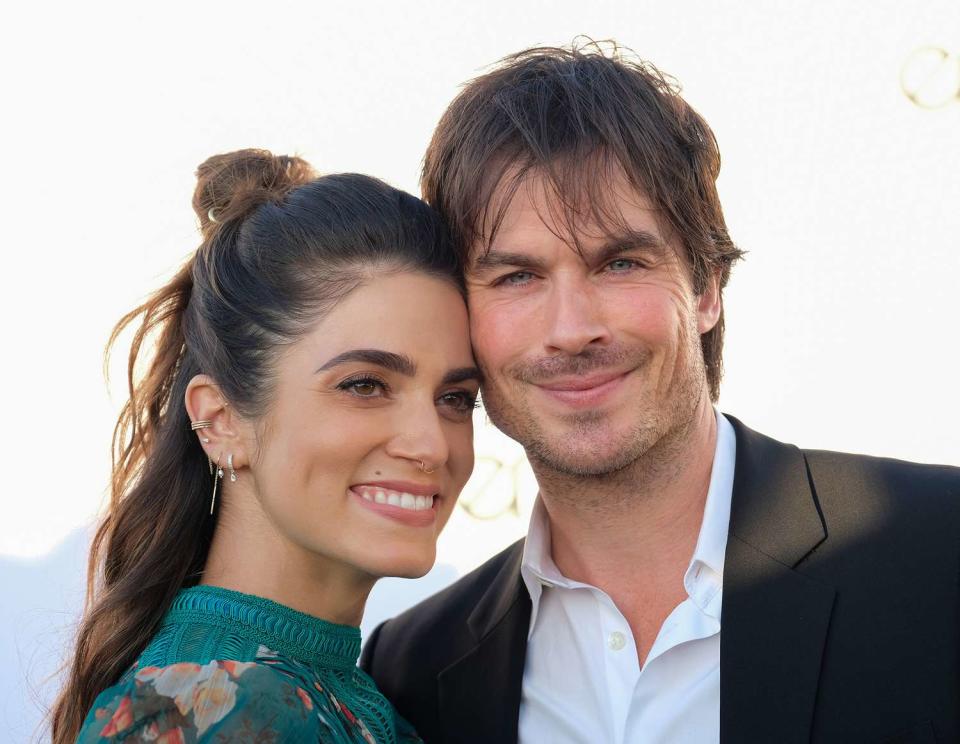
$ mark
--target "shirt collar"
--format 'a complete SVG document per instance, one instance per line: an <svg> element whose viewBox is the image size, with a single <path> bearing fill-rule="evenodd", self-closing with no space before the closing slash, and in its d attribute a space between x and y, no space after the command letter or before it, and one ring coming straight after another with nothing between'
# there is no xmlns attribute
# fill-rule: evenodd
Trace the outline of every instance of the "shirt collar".
<svg viewBox="0 0 960 744"><path fill-rule="evenodd" d="M684 585L688 595L702 611L719 619L724 559L728 535L736 449L735 431L726 417L716 411L717 435L715 452L702 522L695 549L684 578ZM545 508L538 495L533 507L521 563L521 575L532 602L531 629L536 617L543 587L576 588L593 588L564 577L552 559L550 528Z"/></svg>
<svg viewBox="0 0 960 744"><path fill-rule="evenodd" d="M707 614L719 618L725 555L729 529L736 450L736 437L732 426L725 416L717 411L717 441L703 517L696 546L684 579L684 585L689 597Z"/></svg>

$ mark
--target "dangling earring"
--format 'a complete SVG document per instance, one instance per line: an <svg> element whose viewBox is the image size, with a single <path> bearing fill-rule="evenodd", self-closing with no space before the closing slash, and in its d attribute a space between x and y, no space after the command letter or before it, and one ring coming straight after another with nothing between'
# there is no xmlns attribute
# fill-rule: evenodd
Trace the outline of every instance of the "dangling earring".
<svg viewBox="0 0 960 744"><path fill-rule="evenodd" d="M210 506L210 515L213 515L214 511L217 489L218 480L223 478L224 473L220 466L220 458L219 456L216 465L216 472L213 478L213 487ZM212 467L212 461L211 463L211 469Z"/></svg>
<svg viewBox="0 0 960 744"><path fill-rule="evenodd" d="M231 452L228 456L227 463L230 475L230 482L237 482L237 475L234 469L233 462L233 456Z"/></svg>

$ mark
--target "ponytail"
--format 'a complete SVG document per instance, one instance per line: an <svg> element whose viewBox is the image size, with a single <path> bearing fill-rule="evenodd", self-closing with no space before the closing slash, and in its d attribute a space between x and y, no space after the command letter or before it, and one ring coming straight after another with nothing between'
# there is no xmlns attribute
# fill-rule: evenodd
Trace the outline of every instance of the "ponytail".
<svg viewBox="0 0 960 744"><path fill-rule="evenodd" d="M96 696L116 681L148 643L177 592L201 571L206 558L212 527L200 496L209 483L206 459L189 429L189 421L182 402L187 383L196 372L186 352L181 322L191 294L192 259L180 270L170 283L121 319L112 332L107 349L107 355L121 332L139 319L128 359L127 375L129 395L114 429L110 507L95 533L89 555L86 606L66 684L54 707L52 731L54 744L73 742ZM153 343L152 356L143 378L136 380L135 372Z"/></svg>
<svg viewBox="0 0 960 744"><path fill-rule="evenodd" d="M206 458L192 431L183 400L188 382L202 371L193 350L188 350L185 327L193 328L211 344L210 333L203 333L203 323L188 316L196 272L205 277L217 274L210 257L226 242L233 242L245 218L264 203L278 202L292 189L316 177L309 165L300 159L251 150L214 156L199 166L193 204L204 240L199 250L162 289L120 319L109 336L104 367L120 334L138 321L127 363L128 398L113 429L110 507L95 532L89 555L85 613L77 633L75 650L64 687L52 711L53 744L73 743L95 698L133 664L153 636L178 591L197 582L206 562L214 525L206 507L211 481ZM147 362L142 377L138 367Z"/></svg>

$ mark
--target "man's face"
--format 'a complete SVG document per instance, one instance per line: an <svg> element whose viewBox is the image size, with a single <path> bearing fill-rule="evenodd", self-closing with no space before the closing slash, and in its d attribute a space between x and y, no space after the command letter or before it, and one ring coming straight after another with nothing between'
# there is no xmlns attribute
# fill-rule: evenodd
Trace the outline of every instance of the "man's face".
<svg viewBox="0 0 960 744"><path fill-rule="evenodd" d="M485 376L483 400L491 420L509 436L521 443L534 463L564 474L603 475L624 469L660 442L689 423L700 405L710 404L699 337L716 323L721 308L715 280L696 296L676 245L665 236L646 196L637 193L621 174L611 182L610 205L619 210L621 227L613 235L588 222L576 228L583 255L572 248L568 230L550 217L561 213L554 196L535 175L522 182L507 210L489 252L477 246L467 272L472 337L475 353Z"/></svg>

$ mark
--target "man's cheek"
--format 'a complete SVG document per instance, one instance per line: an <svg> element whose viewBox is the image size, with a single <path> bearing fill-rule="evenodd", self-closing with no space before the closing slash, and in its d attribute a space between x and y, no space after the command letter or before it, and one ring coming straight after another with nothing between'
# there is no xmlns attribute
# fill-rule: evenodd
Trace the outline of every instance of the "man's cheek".
<svg viewBox="0 0 960 744"><path fill-rule="evenodd" d="M519 358L523 358L522 347L515 336L516 328L504 327L492 333L486 335L475 341L475 353L480 364L488 376L500 376L508 372L509 367Z"/></svg>
<svg viewBox="0 0 960 744"><path fill-rule="evenodd" d="M491 358L498 357L511 339L510 324L503 319L486 315L473 315L471 319L471 338L475 352L478 356Z"/></svg>

